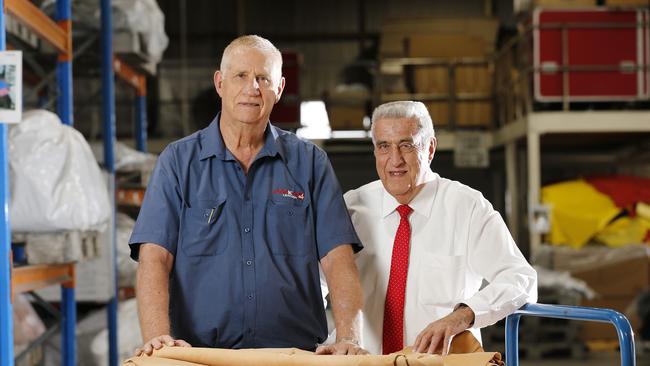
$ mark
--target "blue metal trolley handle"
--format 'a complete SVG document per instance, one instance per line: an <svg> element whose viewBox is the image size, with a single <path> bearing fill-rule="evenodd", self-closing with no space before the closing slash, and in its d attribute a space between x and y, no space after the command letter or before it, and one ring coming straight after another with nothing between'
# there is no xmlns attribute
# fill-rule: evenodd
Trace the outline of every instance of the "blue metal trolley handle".
<svg viewBox="0 0 650 366"><path fill-rule="evenodd" d="M636 366L633 331L627 318L619 312L609 309L605 309L563 305L535 304L526 304L506 318L506 334L505 338L506 354L506 365L511 366L519 366L518 347L518 331L520 318L524 315L552 318L605 322L612 323L615 327L618 334L622 366Z"/></svg>

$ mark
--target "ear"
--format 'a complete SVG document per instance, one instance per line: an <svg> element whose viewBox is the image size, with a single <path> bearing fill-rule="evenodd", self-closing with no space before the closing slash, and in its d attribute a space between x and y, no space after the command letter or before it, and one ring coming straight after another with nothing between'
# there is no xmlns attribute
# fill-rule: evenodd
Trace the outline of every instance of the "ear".
<svg viewBox="0 0 650 366"><path fill-rule="evenodd" d="M436 149L437 145L437 139L434 137L432 137L429 146L429 154L428 159L429 165L430 165L432 161L435 154Z"/></svg>
<svg viewBox="0 0 650 366"><path fill-rule="evenodd" d="M220 70L216 70L213 76L213 82L216 90L220 97L222 97L222 89L223 75Z"/></svg>
<svg viewBox="0 0 650 366"><path fill-rule="evenodd" d="M279 84L276 90L276 98L275 103L278 103L281 97L282 93L284 89L285 83L285 78L283 77L282 76Z"/></svg>

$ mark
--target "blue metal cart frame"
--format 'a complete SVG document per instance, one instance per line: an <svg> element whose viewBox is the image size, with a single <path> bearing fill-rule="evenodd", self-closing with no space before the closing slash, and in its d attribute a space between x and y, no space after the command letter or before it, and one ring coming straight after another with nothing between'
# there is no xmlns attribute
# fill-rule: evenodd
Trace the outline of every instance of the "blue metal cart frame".
<svg viewBox="0 0 650 366"><path fill-rule="evenodd" d="M603 322L608 322L614 325L618 334L622 366L636 366L634 338L633 333L630 323L624 315L619 312L609 309L592 308L575 306L561 305L535 304L527 304L506 318L506 366L519 366L519 361L518 342L519 324L520 318L525 315L530 316Z"/></svg>

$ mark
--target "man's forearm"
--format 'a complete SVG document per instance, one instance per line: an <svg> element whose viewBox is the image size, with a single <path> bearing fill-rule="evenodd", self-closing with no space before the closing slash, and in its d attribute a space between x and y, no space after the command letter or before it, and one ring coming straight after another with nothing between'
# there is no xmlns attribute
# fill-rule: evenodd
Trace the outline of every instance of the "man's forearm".
<svg viewBox="0 0 650 366"><path fill-rule="evenodd" d="M169 305L169 273L163 264L154 262L141 261L138 267L136 282L138 310L142 336L145 343L156 336L170 334Z"/></svg>
<svg viewBox="0 0 650 366"><path fill-rule="evenodd" d="M363 303L363 297L357 269L355 264L352 250L349 245L342 245L329 252L328 255L322 259L321 263L327 279L337 335L337 341L350 341L358 343L360 339L361 318L361 314Z"/></svg>

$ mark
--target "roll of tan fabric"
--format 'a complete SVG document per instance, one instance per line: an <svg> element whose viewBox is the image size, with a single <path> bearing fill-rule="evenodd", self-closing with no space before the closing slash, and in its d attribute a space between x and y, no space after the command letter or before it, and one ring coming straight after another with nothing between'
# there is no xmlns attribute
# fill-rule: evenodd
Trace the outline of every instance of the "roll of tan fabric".
<svg viewBox="0 0 650 366"><path fill-rule="evenodd" d="M246 349L238 350L203 348L164 347L150 356L135 357L125 361L124 366L257 366L261 365L272 366L442 366L476 366L503 365L500 354L493 352L484 352L480 344L471 333L466 331L456 336L452 341L451 354L446 356L417 353L407 348L402 351L388 355L380 356L371 355L359 356L315 355L314 353L293 348L275 349L268 348L262 349Z"/></svg>

